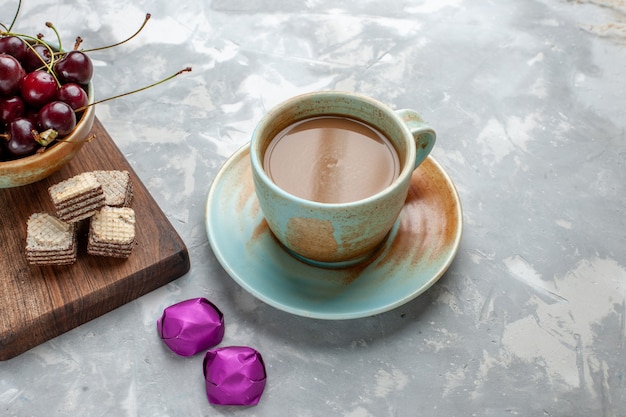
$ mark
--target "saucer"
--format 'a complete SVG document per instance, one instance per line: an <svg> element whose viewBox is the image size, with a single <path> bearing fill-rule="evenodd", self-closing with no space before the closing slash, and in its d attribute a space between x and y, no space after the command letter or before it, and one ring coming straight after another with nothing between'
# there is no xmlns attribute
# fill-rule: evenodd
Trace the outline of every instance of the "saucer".
<svg viewBox="0 0 626 417"><path fill-rule="evenodd" d="M249 144L241 148L224 163L210 187L205 211L207 235L215 256L231 278L256 298L278 309L304 317L333 320L361 318L392 310L414 299L434 284L447 270L456 254L461 240L463 222L461 204L454 184L438 163L430 155L413 174L411 188L404 207L389 236L376 255L365 263L342 269L324 269L301 262L286 252L270 231L263 217L254 189L250 163Z"/></svg>

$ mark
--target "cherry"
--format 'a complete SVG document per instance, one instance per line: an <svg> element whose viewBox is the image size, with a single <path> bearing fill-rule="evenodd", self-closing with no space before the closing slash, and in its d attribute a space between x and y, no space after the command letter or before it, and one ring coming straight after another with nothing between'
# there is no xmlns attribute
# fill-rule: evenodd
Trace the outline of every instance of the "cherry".
<svg viewBox="0 0 626 417"><path fill-rule="evenodd" d="M39 112L37 118L38 124L42 131L50 129L55 130L59 136L64 136L70 133L76 125L76 117L73 109L67 103L60 101L54 101L45 105Z"/></svg>
<svg viewBox="0 0 626 417"><path fill-rule="evenodd" d="M87 106L88 102L88 96L85 90L79 85L75 83L68 83L61 86L57 94L57 99L66 103L70 105L71 108L75 110Z"/></svg>
<svg viewBox="0 0 626 417"><path fill-rule="evenodd" d="M0 95L7 96L12 96L19 90L21 81L25 74L24 70L18 60L13 56L5 54L0 54Z"/></svg>
<svg viewBox="0 0 626 417"><path fill-rule="evenodd" d="M41 68L50 63L51 58L51 54L49 49L44 45L40 43L36 43L30 47L27 46L27 51L22 60L21 61L24 68L27 72L31 72L40 68Z"/></svg>
<svg viewBox="0 0 626 417"><path fill-rule="evenodd" d="M35 153L39 145L36 141L33 132L35 126L33 122L24 118L18 118L11 122L9 126L8 141L6 145L6 150L15 157L23 157Z"/></svg>
<svg viewBox="0 0 626 417"><path fill-rule="evenodd" d="M28 104L38 108L43 106L56 98L58 87L57 82L51 74L41 70L37 70L30 73L25 76L22 81L21 92L22 99Z"/></svg>
<svg viewBox="0 0 626 417"><path fill-rule="evenodd" d="M4 53L10 55L14 57L19 61L23 60L27 52L28 48L25 42L20 38L16 36L5 36L0 39L0 53Z"/></svg>
<svg viewBox="0 0 626 417"><path fill-rule="evenodd" d="M91 80L93 73L93 65L91 59L83 52L76 50L68 52L68 53L54 64L54 70L58 78L61 83L75 83L85 85Z"/></svg>
<svg viewBox="0 0 626 417"><path fill-rule="evenodd" d="M14 96L9 98L0 98L0 123L7 125L15 119L24 115L25 110L25 106L23 100L18 96Z"/></svg>

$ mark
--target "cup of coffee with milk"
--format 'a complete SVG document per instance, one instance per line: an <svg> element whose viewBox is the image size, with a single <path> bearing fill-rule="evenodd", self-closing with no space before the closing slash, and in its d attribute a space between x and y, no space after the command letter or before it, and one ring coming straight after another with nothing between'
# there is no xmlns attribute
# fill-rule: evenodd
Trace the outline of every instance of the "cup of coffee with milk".
<svg viewBox="0 0 626 417"><path fill-rule="evenodd" d="M364 261L373 256L384 241L398 217L407 197L413 172L432 150L436 137L435 131L425 123L417 112L408 109L394 110L374 99L354 93L334 91L321 91L296 96L276 106L265 115L256 127L251 140L250 149L252 172L255 190L261 209L270 230L287 251L300 260L316 266L330 268L347 267Z"/></svg>

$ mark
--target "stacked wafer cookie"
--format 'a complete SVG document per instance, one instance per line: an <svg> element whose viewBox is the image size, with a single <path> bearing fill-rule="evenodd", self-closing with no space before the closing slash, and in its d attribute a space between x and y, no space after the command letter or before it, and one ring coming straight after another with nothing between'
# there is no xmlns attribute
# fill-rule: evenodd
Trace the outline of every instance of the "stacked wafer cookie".
<svg viewBox="0 0 626 417"><path fill-rule="evenodd" d="M128 171L104 171L100 170L91 172L96 179L101 184L104 194L105 200L104 205L114 207L130 207L133 194L133 188L131 179Z"/></svg>
<svg viewBox="0 0 626 417"><path fill-rule="evenodd" d="M124 207L113 207L105 206L91 218L87 250L89 254L94 255L123 258L127 258L130 254L135 241L135 213L132 208Z"/></svg>
<svg viewBox="0 0 626 417"><path fill-rule="evenodd" d="M27 243L26 252L29 263L40 265L69 264L76 261L77 224L84 220L90 222L87 252L92 255L125 258L129 257L135 242L135 212L130 206L133 194L132 183L128 171L103 170L83 173L51 186L48 190L56 213L35 213L29 218L27 230Z"/></svg>
<svg viewBox="0 0 626 417"><path fill-rule="evenodd" d="M71 224L61 221L56 217L47 213L35 213L29 217L27 225L27 234L26 255L29 263L41 265L58 265L71 264L75 262L77 257L76 230L76 224Z"/></svg>
<svg viewBox="0 0 626 417"><path fill-rule="evenodd" d="M87 172L75 176L52 186L48 190L56 211L56 213L60 220L70 223L74 223L93 215L105 204L105 195L102 186L91 172Z"/></svg>

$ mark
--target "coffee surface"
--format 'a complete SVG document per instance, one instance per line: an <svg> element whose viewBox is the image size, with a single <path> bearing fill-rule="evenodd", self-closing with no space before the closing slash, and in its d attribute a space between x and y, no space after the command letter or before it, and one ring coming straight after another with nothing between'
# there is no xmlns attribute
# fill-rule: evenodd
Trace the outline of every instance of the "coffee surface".
<svg viewBox="0 0 626 417"><path fill-rule="evenodd" d="M397 152L389 140L375 128L350 118L330 116L322 116L294 123L286 128L273 138L264 154L264 169L271 179L281 188L289 193L304 199L325 203L342 203L360 200L376 194L388 186L398 177L401 167Z"/></svg>

